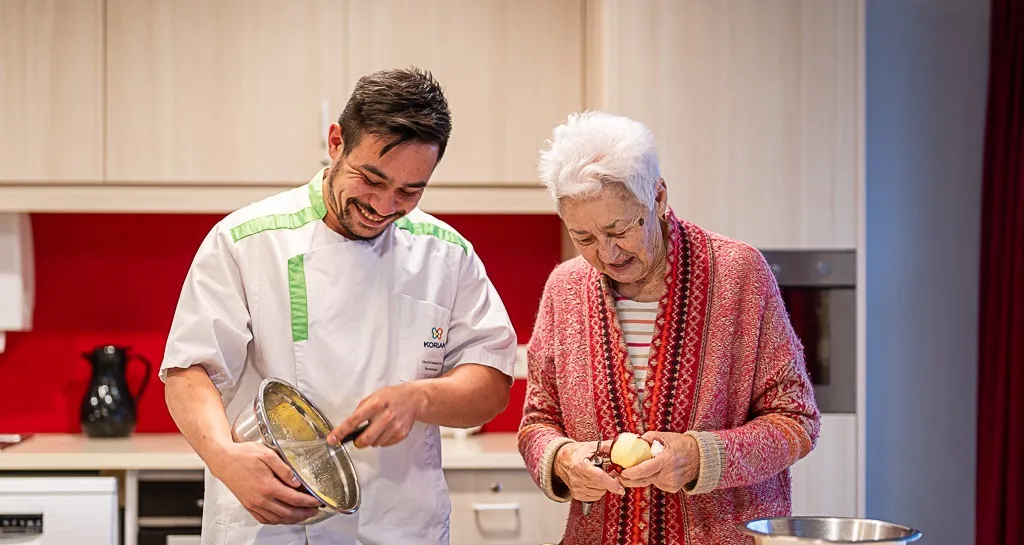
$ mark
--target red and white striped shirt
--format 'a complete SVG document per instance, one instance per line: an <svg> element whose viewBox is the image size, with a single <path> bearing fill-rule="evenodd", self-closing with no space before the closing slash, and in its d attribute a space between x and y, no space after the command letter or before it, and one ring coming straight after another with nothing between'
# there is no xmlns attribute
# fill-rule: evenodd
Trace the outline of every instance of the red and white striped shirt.
<svg viewBox="0 0 1024 545"><path fill-rule="evenodd" d="M615 305L619 321L624 334L630 361L633 369L635 383L641 403L644 398L644 388L648 369L650 348L654 331L654 325L658 309L658 302L636 302L615 292Z"/></svg>

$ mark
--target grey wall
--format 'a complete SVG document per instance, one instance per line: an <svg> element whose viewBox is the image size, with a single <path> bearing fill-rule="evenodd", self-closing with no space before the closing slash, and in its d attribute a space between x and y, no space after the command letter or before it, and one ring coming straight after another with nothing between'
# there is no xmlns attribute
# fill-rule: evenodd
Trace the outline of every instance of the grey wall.
<svg viewBox="0 0 1024 545"><path fill-rule="evenodd" d="M959 545L974 543L977 311L979 236L983 136L988 69L988 0L866 0L866 300L867 308L866 515L917 527L926 534L921 543Z"/></svg>

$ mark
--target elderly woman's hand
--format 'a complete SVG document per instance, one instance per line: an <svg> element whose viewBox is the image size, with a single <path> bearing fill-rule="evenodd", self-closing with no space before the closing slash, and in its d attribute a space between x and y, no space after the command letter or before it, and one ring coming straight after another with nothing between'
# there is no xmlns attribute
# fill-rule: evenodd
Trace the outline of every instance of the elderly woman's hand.
<svg viewBox="0 0 1024 545"><path fill-rule="evenodd" d="M641 436L651 444L657 439L663 446L663 450L651 459L622 471L618 479L623 486L634 488L644 487L652 485L666 492L675 493L698 478L700 466L698 445L693 437L677 433L651 431Z"/></svg>
<svg viewBox="0 0 1024 545"><path fill-rule="evenodd" d="M589 459L597 453L607 458L611 443L607 441L599 443L595 441L569 443L559 448L554 464L554 474L563 481L568 488L573 498L580 501L597 501L608 491L621 495L625 493L623 486L601 468L595 466Z"/></svg>

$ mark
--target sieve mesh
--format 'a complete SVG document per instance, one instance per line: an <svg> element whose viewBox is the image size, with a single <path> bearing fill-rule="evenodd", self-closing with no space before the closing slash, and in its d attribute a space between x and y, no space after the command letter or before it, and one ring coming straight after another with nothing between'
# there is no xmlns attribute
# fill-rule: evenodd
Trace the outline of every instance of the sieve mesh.
<svg viewBox="0 0 1024 545"><path fill-rule="evenodd" d="M325 438L331 427L305 400L292 391L282 391L278 388L268 388L264 393L263 401L268 431L282 454L285 461L299 478L320 498L335 509L354 509L358 503L354 469L342 447L328 445Z"/></svg>
<svg viewBox="0 0 1024 545"><path fill-rule="evenodd" d="M350 495L347 480L339 477L340 465L337 459L337 451L323 440L288 442L280 445L286 460L293 469L307 484L317 496L342 504L346 504Z"/></svg>

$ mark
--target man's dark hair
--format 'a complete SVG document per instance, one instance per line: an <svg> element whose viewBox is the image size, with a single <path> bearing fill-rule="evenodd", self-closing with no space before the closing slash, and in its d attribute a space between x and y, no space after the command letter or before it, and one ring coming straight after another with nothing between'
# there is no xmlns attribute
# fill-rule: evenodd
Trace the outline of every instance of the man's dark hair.
<svg viewBox="0 0 1024 545"><path fill-rule="evenodd" d="M347 156L366 134L390 140L380 152L381 157L399 144L411 141L438 145L438 162L444 154L451 131L451 116L446 98L440 85L429 72L415 67L404 69L386 69L366 75L358 80L350 97L338 120L342 132L343 152Z"/></svg>

